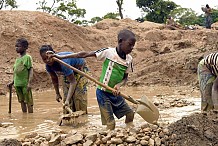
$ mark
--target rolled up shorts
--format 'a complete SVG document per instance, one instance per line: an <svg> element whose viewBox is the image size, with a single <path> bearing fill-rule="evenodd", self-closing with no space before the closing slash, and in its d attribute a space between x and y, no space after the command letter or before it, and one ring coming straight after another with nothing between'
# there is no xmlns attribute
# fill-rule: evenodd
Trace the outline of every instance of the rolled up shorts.
<svg viewBox="0 0 218 146"><path fill-rule="evenodd" d="M212 94L212 89L213 83L216 78L204 64L203 66L203 59L198 65L198 77L200 89L201 95L201 110L204 111L209 111L209 110L213 109Z"/></svg>
<svg viewBox="0 0 218 146"><path fill-rule="evenodd" d="M16 93L18 98L18 100L20 103L23 102L31 106L33 105L33 100L32 93L31 89L28 93L26 85L25 87L23 86L15 86Z"/></svg>
<svg viewBox="0 0 218 146"><path fill-rule="evenodd" d="M122 96L115 96L111 93L101 90L97 88L96 93L98 104L100 109L102 125L107 125L107 123L110 123L114 121L114 117L113 114L119 119L123 117L125 115L131 112L133 112L132 110L123 98Z"/></svg>

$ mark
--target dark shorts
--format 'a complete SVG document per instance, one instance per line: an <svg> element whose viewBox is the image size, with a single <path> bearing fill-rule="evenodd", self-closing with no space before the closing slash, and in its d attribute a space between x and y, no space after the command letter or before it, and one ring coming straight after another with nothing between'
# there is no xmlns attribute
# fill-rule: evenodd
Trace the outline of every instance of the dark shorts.
<svg viewBox="0 0 218 146"><path fill-rule="evenodd" d="M31 89L28 93L27 88L28 87L19 86L15 86L15 89L17 94L18 100L20 103L23 102L27 104L32 106L33 104L33 99Z"/></svg>
<svg viewBox="0 0 218 146"><path fill-rule="evenodd" d="M133 112L132 110L123 98L124 97L119 96L115 96L111 93L103 91L99 89L97 89L96 92L97 99L99 106L101 114L101 116L102 124L105 125L108 123L112 123L110 122L114 121L114 117L113 114L119 119L123 117L125 115L131 112Z"/></svg>

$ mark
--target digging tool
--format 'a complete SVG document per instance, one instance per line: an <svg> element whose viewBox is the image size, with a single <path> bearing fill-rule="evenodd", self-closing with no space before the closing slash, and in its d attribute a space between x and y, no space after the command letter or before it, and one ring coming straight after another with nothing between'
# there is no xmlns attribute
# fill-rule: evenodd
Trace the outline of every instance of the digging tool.
<svg viewBox="0 0 218 146"><path fill-rule="evenodd" d="M65 120L69 121L73 120L74 123L75 119L82 115L83 115L87 112L83 111L78 111L74 112L69 108L71 107L66 106L62 103L63 106L65 110L69 112L68 114L63 114L60 119L59 124L60 127L64 119Z"/></svg>
<svg viewBox="0 0 218 146"><path fill-rule="evenodd" d="M128 96L122 93L120 93L120 96L124 97L127 100L137 105L137 107L136 111L143 119L149 123L155 124L157 121L159 117L159 112L156 106L145 96L142 97L141 100L136 100L130 96ZM77 69L70 65L55 57L53 57L54 60L60 63L76 72L81 75L84 76L90 80L103 87L113 92L115 91L115 89L108 86L102 83L85 73Z"/></svg>
<svg viewBox="0 0 218 146"><path fill-rule="evenodd" d="M12 86L8 86L9 90L9 109L8 113L11 113L11 108L12 102L11 104L12 100Z"/></svg>

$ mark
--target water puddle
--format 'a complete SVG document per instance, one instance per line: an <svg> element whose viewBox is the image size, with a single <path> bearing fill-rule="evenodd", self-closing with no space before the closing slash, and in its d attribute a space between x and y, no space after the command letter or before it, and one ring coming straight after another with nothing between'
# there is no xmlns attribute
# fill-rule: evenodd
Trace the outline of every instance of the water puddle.
<svg viewBox="0 0 218 146"><path fill-rule="evenodd" d="M0 127L0 140L7 138L23 138L27 134L34 132L41 134L51 133L55 131L65 130L66 131L74 130L83 131L100 131L106 128L102 126L98 106L95 95L95 88L90 88L88 95L88 114L76 119L72 122L64 121L63 126L59 126L60 119L62 112L62 104L56 102L55 97L55 93L53 90L49 90L42 92L36 92L33 94L34 98L34 114L23 114L21 110L20 104L18 103L16 95L13 95L12 104L12 112L10 115L8 112L8 96L0 96L1 100L0 105L1 109L0 116L0 122L3 126ZM176 87L172 88L168 87L159 87L152 87L124 88L122 92L126 94L131 96L136 99L140 99L140 97L145 95L153 101L158 107L160 111L160 117L158 122L164 124L168 124L173 122L183 117L195 112L200 112L200 100L198 91L191 90L187 87ZM134 120L134 125L140 125L146 122L136 113ZM125 127L124 118L116 119L116 127ZM129 102L130 106L135 106L135 105Z"/></svg>

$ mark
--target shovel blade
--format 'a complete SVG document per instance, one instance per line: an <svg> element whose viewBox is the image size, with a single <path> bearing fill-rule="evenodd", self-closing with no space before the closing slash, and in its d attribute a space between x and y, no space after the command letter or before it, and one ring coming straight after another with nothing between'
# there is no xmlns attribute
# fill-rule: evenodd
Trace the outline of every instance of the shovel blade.
<svg viewBox="0 0 218 146"><path fill-rule="evenodd" d="M159 117L159 111L157 107L145 96L144 95L141 99L141 102L145 103L148 106L146 106L143 104L138 104L138 106L136 110L136 114L137 112L143 119L149 123L153 124L157 122Z"/></svg>

